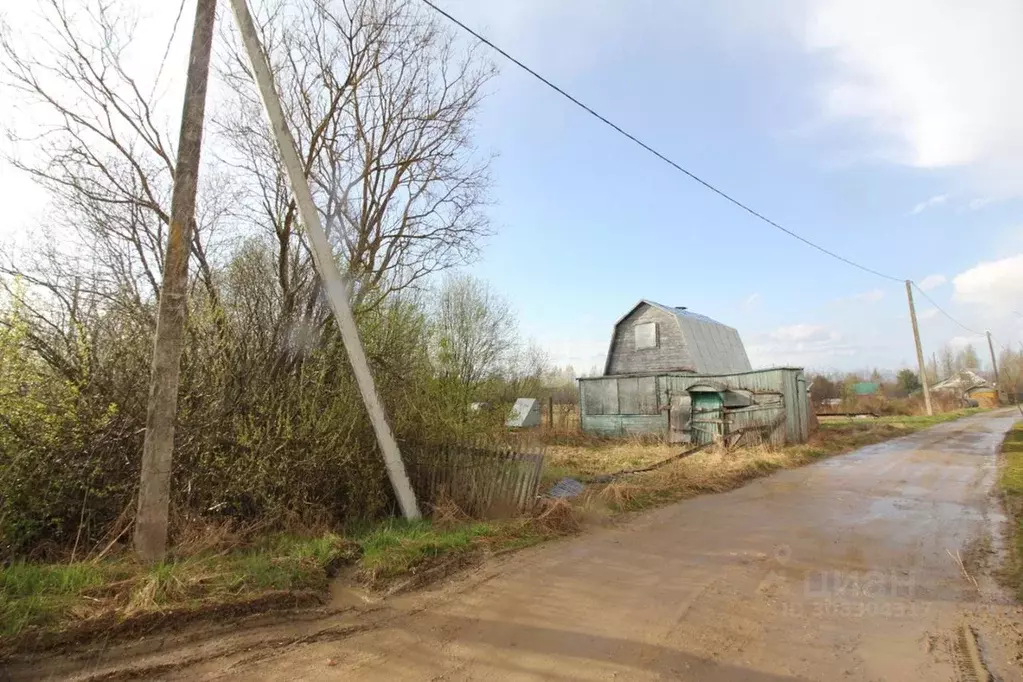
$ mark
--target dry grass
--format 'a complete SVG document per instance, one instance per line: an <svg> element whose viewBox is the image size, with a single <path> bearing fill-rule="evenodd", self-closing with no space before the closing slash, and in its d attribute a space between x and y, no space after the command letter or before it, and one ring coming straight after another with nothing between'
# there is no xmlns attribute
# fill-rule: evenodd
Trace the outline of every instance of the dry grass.
<svg viewBox="0 0 1023 682"><path fill-rule="evenodd" d="M977 410L963 410L931 417L906 416L848 420L824 423L808 443L780 448L764 445L747 446L730 450L717 446L669 464L657 470L623 477L605 485L589 485L583 504L605 506L614 512L638 510L706 493L722 492L739 486L750 480L783 469L801 466L823 457L843 453L865 446L909 434L932 425L971 414ZM678 454L684 446L647 443L634 439L629 441L606 442L581 446L552 446L548 448L548 480L566 476L586 478L653 464Z"/></svg>
<svg viewBox="0 0 1023 682"><path fill-rule="evenodd" d="M601 441L596 444L579 446L563 445L554 445L547 448L547 466L556 471L567 470L584 477L610 473L624 469L650 465L678 453L682 446L671 446L661 443L647 443L637 440Z"/></svg>
<svg viewBox="0 0 1023 682"><path fill-rule="evenodd" d="M634 511L671 502L701 494L722 492L737 487L750 480L784 468L791 468L811 461L816 457L804 449L773 449L763 445L732 450L715 447L674 462L654 471L628 476L602 486L592 486L587 490L588 501L603 504L615 512ZM674 454L678 449L646 446L651 452L643 454L652 461L664 458L665 454ZM611 461L631 461L640 457L639 453L619 454L617 458L606 462L605 466L611 466Z"/></svg>
<svg viewBox="0 0 1023 682"><path fill-rule="evenodd" d="M528 520L528 524L534 532L542 536L551 537L573 534L581 530L581 519L577 509L569 502L563 499L545 499L539 501Z"/></svg>

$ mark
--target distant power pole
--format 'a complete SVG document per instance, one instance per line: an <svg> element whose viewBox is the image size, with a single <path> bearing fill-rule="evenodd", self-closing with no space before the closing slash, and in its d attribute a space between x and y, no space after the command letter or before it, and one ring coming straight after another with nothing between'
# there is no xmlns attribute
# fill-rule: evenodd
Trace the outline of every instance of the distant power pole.
<svg viewBox="0 0 1023 682"><path fill-rule="evenodd" d="M993 370L996 391L999 401L1001 400L1002 386L1000 380L997 362L993 346L992 336L990 331L986 331L986 333Z"/></svg>
<svg viewBox="0 0 1023 682"><path fill-rule="evenodd" d="M372 376L349 303L347 289L322 226L295 142L286 120L267 59L259 40L259 36L245 0L231 0L233 11L273 133L285 167L302 222L309 238L314 264L322 280L337 323L358 385L378 441L393 489L405 519L416 519L420 517L418 506L396 441L389 425Z"/></svg>
<svg viewBox="0 0 1023 682"><path fill-rule="evenodd" d="M910 280L906 280L905 283L914 338L919 370L927 414L932 416L933 412L926 376L924 359L913 298L912 291L912 284Z"/></svg>
<svg viewBox="0 0 1023 682"><path fill-rule="evenodd" d="M941 380L939 373L937 361L936 356L936 352L932 352L932 363L935 369L935 381L936 383Z"/></svg>
<svg viewBox="0 0 1023 682"><path fill-rule="evenodd" d="M191 247L208 75L217 0L198 0L188 66L171 208L171 215L159 303L152 364L137 513L134 530L134 547L144 562L160 561L166 553L170 484L183 332L187 310L188 259Z"/></svg>

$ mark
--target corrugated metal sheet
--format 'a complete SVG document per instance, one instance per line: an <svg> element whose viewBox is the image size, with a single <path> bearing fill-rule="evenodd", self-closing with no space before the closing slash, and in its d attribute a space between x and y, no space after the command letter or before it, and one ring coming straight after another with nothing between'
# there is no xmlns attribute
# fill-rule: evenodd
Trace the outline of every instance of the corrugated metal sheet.
<svg viewBox="0 0 1023 682"><path fill-rule="evenodd" d="M674 314L679 323L688 350L693 362L693 371L706 375L750 371L752 368L740 337L737 330L698 313L682 308L672 308L647 301L651 305Z"/></svg>
<svg viewBox="0 0 1023 682"><path fill-rule="evenodd" d="M605 373L610 374L613 366L634 368L634 363L627 362L636 355L633 339L618 339L619 327L639 309L647 310L644 306L666 313L677 323L681 338L674 344L669 344L658 354L648 356L649 350L643 350L643 358L663 358L664 363L649 365L645 369L663 371L687 370L706 375L751 371L752 367L739 334L737 330L705 316L680 307L671 307L647 300L642 300L617 322L605 366ZM616 363L616 352L626 356ZM672 336L664 334L664 342L674 340Z"/></svg>

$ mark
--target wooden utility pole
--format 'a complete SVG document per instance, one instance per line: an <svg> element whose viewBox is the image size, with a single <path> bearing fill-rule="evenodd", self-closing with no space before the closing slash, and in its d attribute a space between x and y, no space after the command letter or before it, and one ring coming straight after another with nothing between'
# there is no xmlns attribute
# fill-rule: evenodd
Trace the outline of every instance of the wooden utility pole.
<svg viewBox="0 0 1023 682"><path fill-rule="evenodd" d="M932 415L933 413L928 384L925 369L925 364L919 332L912 291L912 284L910 280L906 280L905 283L914 338L919 370L927 415Z"/></svg>
<svg viewBox="0 0 1023 682"><path fill-rule="evenodd" d="M284 164L302 223L309 238L314 264L322 281L340 331L347 353L381 450L390 480L403 514L408 519L418 519L420 514L400 453L375 386L349 303L347 289L322 226L295 142L286 120L267 59L259 40L259 36L245 0L231 0L233 11L273 133Z"/></svg>
<svg viewBox="0 0 1023 682"><path fill-rule="evenodd" d="M986 333L994 376L996 395L998 398L999 402L1001 402L1002 389L996 357L993 347L992 335L990 331L986 331Z"/></svg>
<svg viewBox="0 0 1023 682"><path fill-rule="evenodd" d="M187 310L188 259L191 247L208 75L215 20L216 0L198 0L191 44L172 196L171 215L161 287L153 354L137 513L134 530L134 546L141 559L148 562L161 561L166 551L170 487L182 340Z"/></svg>

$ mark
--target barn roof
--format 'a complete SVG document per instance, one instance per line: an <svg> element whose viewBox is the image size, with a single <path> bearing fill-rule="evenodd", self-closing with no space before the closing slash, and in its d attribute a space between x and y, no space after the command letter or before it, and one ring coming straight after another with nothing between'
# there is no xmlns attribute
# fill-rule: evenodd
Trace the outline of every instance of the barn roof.
<svg viewBox="0 0 1023 682"><path fill-rule="evenodd" d="M738 332L735 328L725 325L709 317L689 310L683 306L673 307L642 299L615 323L616 336L618 326L638 308L644 304L670 314L678 324L692 362L692 371L701 374L727 374L753 370ZM610 351L605 364L605 374L609 373L611 357Z"/></svg>

